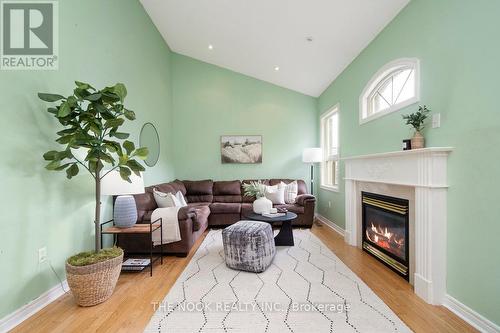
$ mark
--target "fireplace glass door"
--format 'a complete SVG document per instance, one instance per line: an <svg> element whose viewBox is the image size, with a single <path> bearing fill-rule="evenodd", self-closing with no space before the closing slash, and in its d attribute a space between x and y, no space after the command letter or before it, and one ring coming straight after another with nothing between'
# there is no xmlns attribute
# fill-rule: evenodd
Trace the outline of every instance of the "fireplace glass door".
<svg viewBox="0 0 500 333"><path fill-rule="evenodd" d="M390 268L408 280L409 276L409 207L408 200L381 195L372 193L362 192L362 209L363 249L375 257Z"/></svg>

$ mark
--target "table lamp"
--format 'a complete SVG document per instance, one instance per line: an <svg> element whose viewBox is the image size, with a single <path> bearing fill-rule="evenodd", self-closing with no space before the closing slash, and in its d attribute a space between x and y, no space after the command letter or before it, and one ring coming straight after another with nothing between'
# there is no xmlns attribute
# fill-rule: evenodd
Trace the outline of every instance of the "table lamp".
<svg viewBox="0 0 500 333"><path fill-rule="evenodd" d="M104 176L101 183L101 195L117 195L114 206L113 217L115 226L122 228L132 227L137 221L137 209L135 200L132 194L136 194L145 193L143 178L134 174L130 175L131 182L122 179L119 172L114 170Z"/></svg>
<svg viewBox="0 0 500 333"><path fill-rule="evenodd" d="M305 148L303 151L302 157L302 161L305 163L309 163L310 164L311 176L311 194L314 194L313 190L314 178L314 163L318 163L323 161L323 153L322 148Z"/></svg>

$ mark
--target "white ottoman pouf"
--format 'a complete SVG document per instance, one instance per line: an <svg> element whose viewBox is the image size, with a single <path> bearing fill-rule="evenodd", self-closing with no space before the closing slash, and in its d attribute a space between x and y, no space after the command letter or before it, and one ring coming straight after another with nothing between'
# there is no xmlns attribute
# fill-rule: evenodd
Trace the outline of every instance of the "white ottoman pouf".
<svg viewBox="0 0 500 333"><path fill-rule="evenodd" d="M265 222L251 221L240 221L222 230L222 237L226 264L229 268L253 272L263 272L271 263L276 252L273 232L270 224Z"/></svg>

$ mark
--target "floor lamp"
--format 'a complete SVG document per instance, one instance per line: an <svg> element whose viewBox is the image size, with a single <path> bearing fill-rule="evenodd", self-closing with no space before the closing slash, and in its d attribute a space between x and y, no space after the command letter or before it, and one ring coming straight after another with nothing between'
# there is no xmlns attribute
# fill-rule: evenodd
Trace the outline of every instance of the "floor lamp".
<svg viewBox="0 0 500 333"><path fill-rule="evenodd" d="M314 195L313 187L314 181L314 163L317 163L322 162L323 158L323 153L321 148L305 148L303 151L302 157L302 161L305 163L309 163L310 164L311 176L311 194Z"/></svg>

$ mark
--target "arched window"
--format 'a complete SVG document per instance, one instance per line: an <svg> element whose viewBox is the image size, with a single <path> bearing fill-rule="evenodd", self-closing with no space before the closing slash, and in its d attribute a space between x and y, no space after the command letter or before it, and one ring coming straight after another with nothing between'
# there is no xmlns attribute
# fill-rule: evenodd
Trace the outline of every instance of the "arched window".
<svg viewBox="0 0 500 333"><path fill-rule="evenodd" d="M363 91L360 97L360 124L364 123L379 117L398 110L419 101L419 63L418 59L412 58L405 58L396 60L386 65L374 75Z"/></svg>

